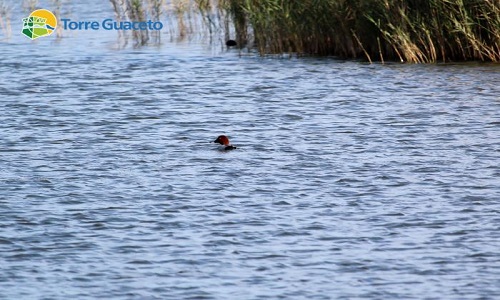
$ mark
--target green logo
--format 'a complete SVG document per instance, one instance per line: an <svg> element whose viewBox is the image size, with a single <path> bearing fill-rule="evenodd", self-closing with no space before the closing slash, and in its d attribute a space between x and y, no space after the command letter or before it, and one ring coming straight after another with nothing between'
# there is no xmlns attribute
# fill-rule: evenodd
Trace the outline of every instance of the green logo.
<svg viewBox="0 0 500 300"><path fill-rule="evenodd" d="M54 14L47 10L43 9L39 9L32 12L27 18L23 18L23 26L22 33L26 36L32 40L41 37L47 36L53 33L57 26L57 20Z"/></svg>

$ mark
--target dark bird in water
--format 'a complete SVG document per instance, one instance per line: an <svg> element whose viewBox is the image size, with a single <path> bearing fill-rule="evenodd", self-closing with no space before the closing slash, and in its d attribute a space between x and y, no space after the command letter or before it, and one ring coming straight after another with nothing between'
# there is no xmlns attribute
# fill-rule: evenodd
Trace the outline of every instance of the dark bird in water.
<svg viewBox="0 0 500 300"><path fill-rule="evenodd" d="M226 42L226 46L228 47L237 46L237 42L235 40L231 40L231 39L227 41Z"/></svg>
<svg viewBox="0 0 500 300"><path fill-rule="evenodd" d="M214 142L214 143L218 143L224 146L223 150L231 150L236 149L236 147L231 145L229 140L227 136L223 135L220 135Z"/></svg>

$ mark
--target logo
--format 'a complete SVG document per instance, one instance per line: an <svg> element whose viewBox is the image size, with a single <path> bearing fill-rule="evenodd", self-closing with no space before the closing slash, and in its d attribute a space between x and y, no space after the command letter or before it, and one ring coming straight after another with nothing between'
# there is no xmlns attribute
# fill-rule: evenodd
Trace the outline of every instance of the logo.
<svg viewBox="0 0 500 300"><path fill-rule="evenodd" d="M39 9L32 12L27 18L23 18L23 26L22 33L26 36L32 40L42 37L50 35L54 32L57 26L57 20L54 14L47 10L43 9Z"/></svg>
<svg viewBox="0 0 500 300"><path fill-rule="evenodd" d="M132 30L152 30L158 31L163 28L163 24L159 21L151 21L151 20L140 22L121 21L119 22L115 21L112 19L105 19L100 23L97 21L73 21L70 19L66 19L61 19L63 26L62 26L64 30L100 30L100 28L107 30L125 31Z"/></svg>

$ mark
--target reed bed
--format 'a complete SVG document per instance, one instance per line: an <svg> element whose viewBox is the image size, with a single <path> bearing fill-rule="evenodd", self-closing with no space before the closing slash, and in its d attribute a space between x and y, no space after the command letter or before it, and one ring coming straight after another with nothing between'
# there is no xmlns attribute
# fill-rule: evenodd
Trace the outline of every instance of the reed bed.
<svg viewBox="0 0 500 300"><path fill-rule="evenodd" d="M110 1L115 12L115 17L118 22L131 20L130 21L142 22L147 21L147 17L145 8L150 1L132 0L110 0ZM135 41L135 46L139 46L144 45L149 41L150 36L148 30L133 30L132 33L133 40ZM123 46L127 46L129 36L128 38L127 32L123 31L119 31L119 37L123 44Z"/></svg>
<svg viewBox="0 0 500 300"><path fill-rule="evenodd" d="M496 0L311 0L293 1L289 0L219 0L220 7L229 9L238 38L244 41L252 33L257 48L261 54L276 53L290 53L335 56L347 58L365 58L370 61L398 60L404 62L419 63L445 61L463 61L470 60L491 61L500 62L500 1Z"/></svg>
<svg viewBox="0 0 500 300"><path fill-rule="evenodd" d="M155 21L161 21L164 25L163 31L131 30L131 36L134 42L134 46L142 46L148 44L157 44L161 43L162 33L167 33L171 39L180 40L191 37L205 30L206 18L208 14L208 10L201 10L196 0L110 0L111 5L115 13L115 17L118 22L123 21L142 22L148 20ZM127 32L119 32L119 36L122 41L122 46L124 47L128 44L129 37ZM210 29L206 31L212 32Z"/></svg>
<svg viewBox="0 0 500 300"><path fill-rule="evenodd" d="M291 0L169 0L170 5L181 9L166 11L166 19L178 19L177 28L181 35L194 32L185 21L187 15L191 21L193 11L199 13L211 36L215 34L221 34L227 39L235 39L240 47L256 48L260 54L285 54L333 56L383 62L387 60L416 63L478 60L500 62L500 0L303 0L299 1Z"/></svg>

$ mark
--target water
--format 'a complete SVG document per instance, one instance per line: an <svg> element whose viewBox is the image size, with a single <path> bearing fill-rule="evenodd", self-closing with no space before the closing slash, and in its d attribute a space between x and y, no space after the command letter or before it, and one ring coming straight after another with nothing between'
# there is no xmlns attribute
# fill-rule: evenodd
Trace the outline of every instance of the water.
<svg viewBox="0 0 500 300"><path fill-rule="evenodd" d="M410 65L372 65L328 59L272 59L238 55L238 51L216 52L200 43L165 43L160 47L116 50L111 46L116 37L110 33L81 33L55 42L49 37L34 44L18 36L0 44L0 259L0 298L5 299L312 299L496 299L500 298L500 86L500 66L488 64ZM219 152L211 141L224 132L239 149L229 152Z"/></svg>

